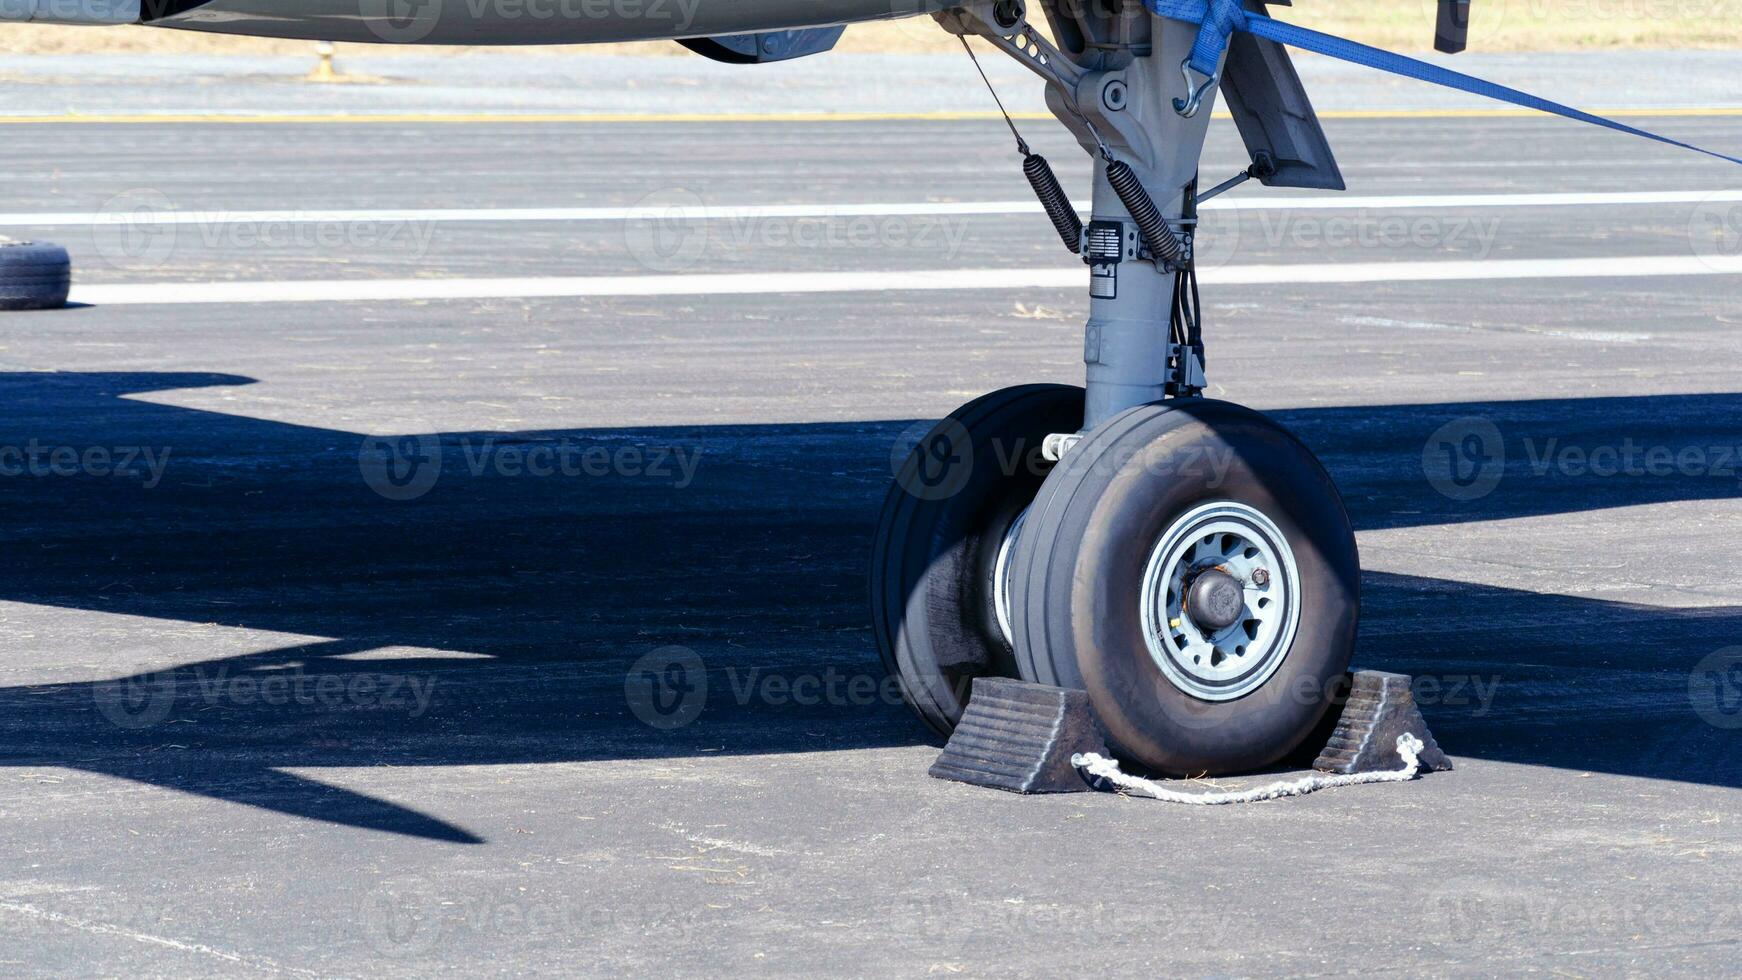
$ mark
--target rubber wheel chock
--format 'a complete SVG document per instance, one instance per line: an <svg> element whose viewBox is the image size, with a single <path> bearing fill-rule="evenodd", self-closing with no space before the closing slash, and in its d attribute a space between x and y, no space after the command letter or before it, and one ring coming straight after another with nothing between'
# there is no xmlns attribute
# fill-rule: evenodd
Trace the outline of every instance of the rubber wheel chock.
<svg viewBox="0 0 1742 980"><path fill-rule="evenodd" d="M1411 678L1407 675L1376 671L1355 671L1353 675L1348 694L1332 736L1313 764L1314 769L1341 774L1367 773L1402 768L1404 764L1396 748L1397 738L1406 733L1415 735L1425 746L1419 753L1420 771L1445 771L1453 769L1452 763L1435 741L1413 697Z"/></svg>
<svg viewBox="0 0 1742 980"><path fill-rule="evenodd" d="M1109 754L1085 692L1006 678L978 677L973 680L969 702L945 749L928 771L930 776L1023 794L1082 792L1093 789L1070 760L1075 753Z"/></svg>

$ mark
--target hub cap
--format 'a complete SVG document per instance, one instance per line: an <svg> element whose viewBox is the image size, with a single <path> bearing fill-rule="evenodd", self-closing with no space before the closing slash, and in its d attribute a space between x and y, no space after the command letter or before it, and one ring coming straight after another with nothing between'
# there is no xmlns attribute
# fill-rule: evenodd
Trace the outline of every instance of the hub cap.
<svg viewBox="0 0 1742 980"><path fill-rule="evenodd" d="M1274 674L1289 650L1300 618L1299 579L1291 549L1279 528L1259 511L1241 502L1221 501L1198 506L1175 520L1164 532L1149 559L1142 587L1142 625L1150 655L1169 681L1186 694L1208 701L1230 701L1258 689Z"/></svg>

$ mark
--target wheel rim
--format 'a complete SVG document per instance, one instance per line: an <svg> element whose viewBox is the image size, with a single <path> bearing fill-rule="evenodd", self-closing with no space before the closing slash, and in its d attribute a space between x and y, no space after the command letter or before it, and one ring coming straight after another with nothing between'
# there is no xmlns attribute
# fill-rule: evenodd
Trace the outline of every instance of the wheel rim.
<svg viewBox="0 0 1742 980"><path fill-rule="evenodd" d="M1016 542L1029 511L1026 507L1014 519L1003 534L994 565L992 577L992 588L994 611L997 624L1006 643L1014 646L1010 599L1012 563Z"/></svg>
<svg viewBox="0 0 1742 980"><path fill-rule="evenodd" d="M1299 579L1293 555L1283 532L1259 510L1239 502L1223 501L1199 505L1171 523L1151 553L1142 584L1143 633L1152 659L1172 684L1185 693L1206 701L1229 701L1243 696L1262 686L1278 670L1292 643L1300 616ZM1210 625L1224 618L1199 604L1191 591L1199 577L1212 571L1230 577L1239 588L1239 607L1229 626ZM1228 587L1219 578L1213 585Z"/></svg>

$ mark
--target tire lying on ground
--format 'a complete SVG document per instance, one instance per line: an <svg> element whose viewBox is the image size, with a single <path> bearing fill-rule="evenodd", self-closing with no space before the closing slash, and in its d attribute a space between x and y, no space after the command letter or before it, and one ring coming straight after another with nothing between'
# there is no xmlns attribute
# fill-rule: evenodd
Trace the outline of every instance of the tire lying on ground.
<svg viewBox="0 0 1742 980"><path fill-rule="evenodd" d="M70 261L67 251L60 246L47 243L0 240L0 310L31 310L60 308L66 304L70 285Z"/></svg>

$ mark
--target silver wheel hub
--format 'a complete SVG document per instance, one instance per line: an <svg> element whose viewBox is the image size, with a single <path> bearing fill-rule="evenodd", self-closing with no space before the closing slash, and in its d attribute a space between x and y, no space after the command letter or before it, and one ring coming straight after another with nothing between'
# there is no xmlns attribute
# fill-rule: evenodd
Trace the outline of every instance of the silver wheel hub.
<svg viewBox="0 0 1742 980"><path fill-rule="evenodd" d="M1292 552L1282 531L1259 510L1237 501L1220 501L1197 506L1169 524L1151 554L1142 583L1141 605L1144 636L1152 659L1177 689L1203 700L1228 702L1260 688L1280 666L1292 643L1300 618L1299 577Z"/></svg>

